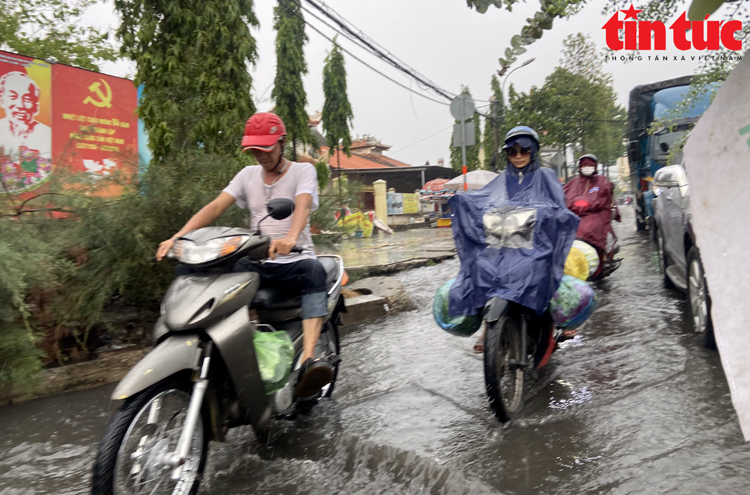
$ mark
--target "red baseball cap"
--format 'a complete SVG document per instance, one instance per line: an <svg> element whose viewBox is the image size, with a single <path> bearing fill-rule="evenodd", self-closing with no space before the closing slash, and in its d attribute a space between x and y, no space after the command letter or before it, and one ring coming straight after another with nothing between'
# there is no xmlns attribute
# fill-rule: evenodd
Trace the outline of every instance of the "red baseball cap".
<svg viewBox="0 0 750 495"><path fill-rule="evenodd" d="M264 113L258 113L249 118L246 123L244 133L241 144L242 150L252 149L256 149L267 152L272 150L275 145L286 135L286 130L283 121L275 113L266 112Z"/></svg>

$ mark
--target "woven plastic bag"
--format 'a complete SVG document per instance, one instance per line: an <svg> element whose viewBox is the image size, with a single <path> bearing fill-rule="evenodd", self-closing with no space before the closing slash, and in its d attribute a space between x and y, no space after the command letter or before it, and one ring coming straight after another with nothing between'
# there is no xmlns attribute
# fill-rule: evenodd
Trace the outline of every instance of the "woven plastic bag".
<svg viewBox="0 0 750 495"><path fill-rule="evenodd" d="M257 361L266 394L271 394L283 388L289 378L294 358L294 345L286 331L268 332L255 331L253 342Z"/></svg>
<svg viewBox="0 0 750 495"><path fill-rule="evenodd" d="M468 337L475 333L480 327L482 322L482 317L481 313L471 316L449 316L449 293L451 286L455 280L455 278L443 284L437 291L433 300L433 316L437 324L444 330L454 335L459 336Z"/></svg>

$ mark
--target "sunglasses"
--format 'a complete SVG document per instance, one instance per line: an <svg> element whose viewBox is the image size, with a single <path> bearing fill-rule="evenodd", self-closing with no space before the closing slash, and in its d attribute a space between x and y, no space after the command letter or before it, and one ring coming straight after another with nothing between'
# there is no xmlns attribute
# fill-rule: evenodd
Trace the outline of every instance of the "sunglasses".
<svg viewBox="0 0 750 495"><path fill-rule="evenodd" d="M525 156L523 155L528 155L532 152L530 148L524 148L519 150L515 148L511 148L506 151L508 156L512 157L518 155Z"/></svg>

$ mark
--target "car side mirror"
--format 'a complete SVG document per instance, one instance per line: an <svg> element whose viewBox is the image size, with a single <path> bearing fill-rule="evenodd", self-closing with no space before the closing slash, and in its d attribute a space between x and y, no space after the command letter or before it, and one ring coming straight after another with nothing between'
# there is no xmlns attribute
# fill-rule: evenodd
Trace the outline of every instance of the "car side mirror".
<svg viewBox="0 0 750 495"><path fill-rule="evenodd" d="M660 147L662 151L662 152L666 153L669 151L669 147L668 143L664 142L662 142L661 144L660 142Z"/></svg>

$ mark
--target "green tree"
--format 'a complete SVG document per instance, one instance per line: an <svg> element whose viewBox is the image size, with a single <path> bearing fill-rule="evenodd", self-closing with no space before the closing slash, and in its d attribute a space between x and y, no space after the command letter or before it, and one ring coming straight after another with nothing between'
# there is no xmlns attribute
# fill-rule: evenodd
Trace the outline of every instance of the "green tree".
<svg viewBox="0 0 750 495"><path fill-rule="evenodd" d="M85 10L100 0L0 0L0 48L39 59L54 61L92 70L99 70L99 61L116 61L116 51L108 41L109 34L82 24L81 18Z"/></svg>
<svg viewBox="0 0 750 495"><path fill-rule="evenodd" d="M493 75L491 81L491 86L492 94L490 98L491 102L489 112L485 119L485 124L483 140L483 144L486 170L495 168L499 170L504 169L505 162L500 156L499 150L503 137L500 133L500 129L503 124L504 102L501 87L497 76Z"/></svg>
<svg viewBox="0 0 750 495"><path fill-rule="evenodd" d="M172 152L196 150L227 155L238 153L244 122L255 110L250 94L252 79L246 67L256 61L256 43L250 32L250 26L258 26L251 0L208 0L200 3L154 2L147 0L115 0L115 6L123 20L117 34L122 43L121 53L137 63L136 84L145 86L139 111L149 133L149 144L157 164Z"/></svg>
<svg viewBox="0 0 750 495"><path fill-rule="evenodd" d="M563 48L560 66L572 73L581 75L592 81L611 85L613 81L611 74L604 72L603 52L598 49L596 44L591 40L590 36L579 32L575 34L567 36L563 42Z"/></svg>
<svg viewBox="0 0 750 495"><path fill-rule="evenodd" d="M481 130L480 115L475 112L471 120L473 121L475 136L475 144L466 147L466 159L467 171L473 171L481 168L481 164L479 158L480 150L482 146L481 135ZM462 171L462 152L461 147L455 147L451 146L450 153L451 166L455 170ZM465 87L461 93L471 96L469 88ZM458 120L453 121L458 124ZM472 125L467 122L467 126Z"/></svg>
<svg viewBox="0 0 750 495"><path fill-rule="evenodd" d="M351 142L350 129L353 117L352 107L348 99L345 62L342 51L334 38L334 45L326 60L323 72L323 87L325 100L322 112L323 129L327 143L330 149L335 149L338 159L341 148L349 157Z"/></svg>
<svg viewBox="0 0 750 495"><path fill-rule="evenodd" d="M511 86L510 103L504 131L521 124L531 126L540 134L541 144L562 148L567 144L578 145L582 153L594 153L604 162L614 161L624 150L622 143L626 113L625 109L616 104L616 94L611 86L598 82L592 81L584 75L573 73L561 67L557 67L553 73L548 76L543 87L539 88L533 87L529 94L516 94Z"/></svg>
<svg viewBox="0 0 750 495"><path fill-rule="evenodd" d="M288 139L292 144L292 159L296 161L296 149L298 143L314 144L314 140L309 125L309 117L306 111L307 98L302 79L303 74L307 73L307 65L304 58L303 48L308 39L305 33L305 24L299 3L280 0L278 5L274 9L274 28L277 32L276 43L277 68L272 95L276 102L275 113L284 121L288 135Z"/></svg>

